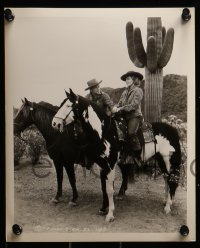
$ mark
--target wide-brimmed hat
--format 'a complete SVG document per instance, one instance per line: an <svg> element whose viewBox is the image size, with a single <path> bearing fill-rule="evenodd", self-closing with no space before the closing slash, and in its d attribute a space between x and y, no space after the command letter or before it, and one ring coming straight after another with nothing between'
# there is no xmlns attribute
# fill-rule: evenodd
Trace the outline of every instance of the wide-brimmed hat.
<svg viewBox="0 0 200 248"><path fill-rule="evenodd" d="M96 79L93 79L87 82L88 87L84 90L86 90L90 89L98 85L102 82L102 80L98 82Z"/></svg>
<svg viewBox="0 0 200 248"><path fill-rule="evenodd" d="M132 76L136 77L140 80L144 79L143 78L143 75L138 72L132 71L130 71L125 74L121 76L121 80L126 81L126 78L130 76Z"/></svg>

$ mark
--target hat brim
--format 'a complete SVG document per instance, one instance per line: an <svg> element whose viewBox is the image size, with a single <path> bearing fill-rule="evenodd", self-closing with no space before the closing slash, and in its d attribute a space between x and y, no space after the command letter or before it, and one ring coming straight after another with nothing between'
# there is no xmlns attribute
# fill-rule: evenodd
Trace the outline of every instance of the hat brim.
<svg viewBox="0 0 200 248"><path fill-rule="evenodd" d="M127 73L121 76L121 80L124 81L126 81L126 78L130 76L132 76L136 77L140 80L144 79L143 78L143 75L139 73L135 72L129 72L131 73Z"/></svg>
<svg viewBox="0 0 200 248"><path fill-rule="evenodd" d="M97 86L98 85L103 81L101 79L101 81L97 83L97 84L86 88L85 91Z"/></svg>

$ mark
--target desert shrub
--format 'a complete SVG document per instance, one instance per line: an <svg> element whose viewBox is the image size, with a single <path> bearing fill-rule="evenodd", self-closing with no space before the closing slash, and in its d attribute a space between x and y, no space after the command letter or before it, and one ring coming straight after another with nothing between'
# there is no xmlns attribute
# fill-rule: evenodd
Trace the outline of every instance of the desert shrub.
<svg viewBox="0 0 200 248"><path fill-rule="evenodd" d="M176 75L172 74L169 74L164 76L163 81L163 91L162 112L162 116L166 118L168 118L172 112L177 118L179 118L185 122L186 120L187 122L187 77L185 76Z"/></svg>
<svg viewBox="0 0 200 248"><path fill-rule="evenodd" d="M26 152L26 156L30 158L32 163L33 164L39 163L38 162L39 160L41 155L45 153L46 153L46 148L45 141L43 137L39 131L39 130L34 127L31 127L25 131L23 136L24 138L27 142Z"/></svg>
<svg viewBox="0 0 200 248"><path fill-rule="evenodd" d="M19 137L15 136L14 137L14 165L18 165L20 160L22 157L25 151L26 145L25 147L25 142L22 141Z"/></svg>

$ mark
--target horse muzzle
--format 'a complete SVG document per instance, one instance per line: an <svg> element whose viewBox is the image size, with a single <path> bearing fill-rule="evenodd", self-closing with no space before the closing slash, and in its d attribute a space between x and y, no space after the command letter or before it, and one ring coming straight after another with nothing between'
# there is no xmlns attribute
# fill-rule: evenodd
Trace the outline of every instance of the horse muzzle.
<svg viewBox="0 0 200 248"><path fill-rule="evenodd" d="M59 118L55 117L54 117L52 121L52 127L56 130L60 131L62 134L64 125L63 123L63 120Z"/></svg>

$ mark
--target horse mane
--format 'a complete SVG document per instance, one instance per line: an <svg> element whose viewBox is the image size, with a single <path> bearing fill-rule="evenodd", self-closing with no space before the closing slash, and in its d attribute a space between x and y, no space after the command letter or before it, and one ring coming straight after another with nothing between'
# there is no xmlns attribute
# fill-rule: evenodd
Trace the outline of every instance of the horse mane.
<svg viewBox="0 0 200 248"><path fill-rule="evenodd" d="M50 104L50 103L43 101L42 101L37 104L44 107L46 107L48 109L53 110L51 111L57 112L59 108L58 106Z"/></svg>
<svg viewBox="0 0 200 248"><path fill-rule="evenodd" d="M32 104L34 109L36 110L35 113L35 117L39 123L38 128L38 129L43 130L45 130L45 133L50 136L56 133L56 131L52 128L51 123L54 116L58 110L58 107L51 104L47 102L42 101L38 103L33 102ZM40 124L40 128L39 126Z"/></svg>
<svg viewBox="0 0 200 248"><path fill-rule="evenodd" d="M113 142L116 143L115 136L117 131L116 130L116 125L114 121L113 121L114 119L107 115L105 112L99 105L92 101L84 97L80 96L79 96L86 110L88 106L91 106L97 115L101 122L104 121L104 125L102 127L102 140L105 146L105 144L106 140L113 144ZM90 130L91 134L90 132L89 136L95 135L94 136L98 135L96 131L95 132L94 131L93 126L92 129ZM94 132L95 133L92 134L93 131ZM88 125L88 124L89 123L85 124Z"/></svg>

